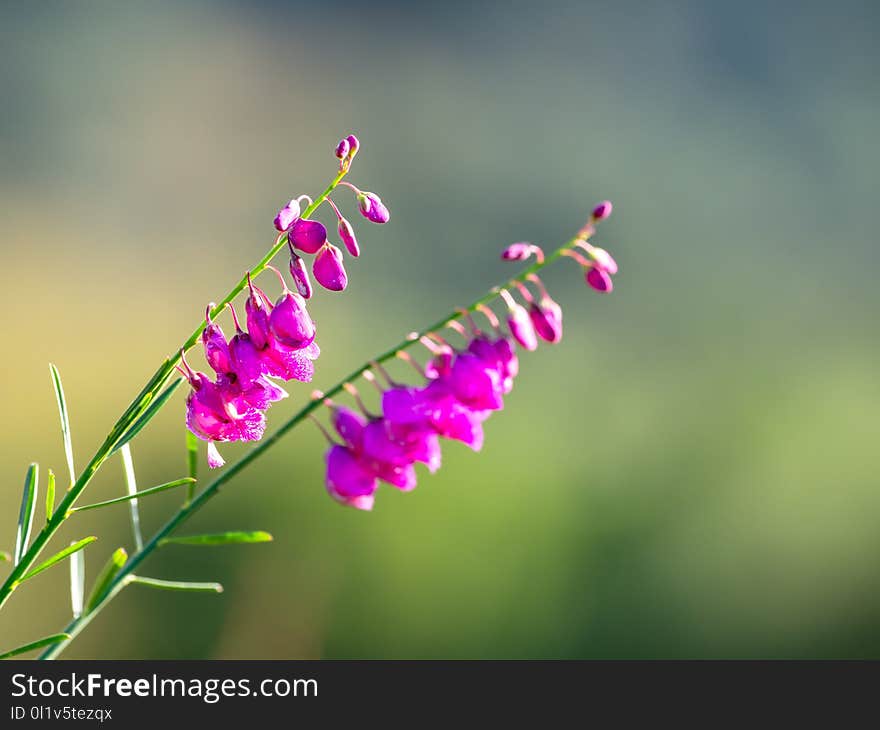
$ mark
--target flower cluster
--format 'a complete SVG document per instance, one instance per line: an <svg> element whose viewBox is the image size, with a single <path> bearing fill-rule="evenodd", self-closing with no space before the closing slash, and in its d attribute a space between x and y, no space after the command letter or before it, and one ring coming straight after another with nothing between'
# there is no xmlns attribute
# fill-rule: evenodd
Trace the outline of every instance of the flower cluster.
<svg viewBox="0 0 880 730"><path fill-rule="evenodd" d="M320 222L308 219L301 211L301 203L307 199L311 207L311 200L305 195L291 200L280 209L274 220L276 230L287 234L290 254L290 270L299 293L305 298L310 298L313 292L307 268L299 253L314 255L311 272L321 286L331 291L343 291L348 283L348 276L344 266L342 250L328 241L326 226ZM376 193L362 191L350 183L341 182L355 192L358 208L363 216L374 223L387 223L391 214ZM360 251L352 225L341 213L338 207L328 196L324 199L332 208L337 218L337 232L342 243L352 257L359 257ZM347 172L360 145L354 134L340 141L335 150L335 154L340 161L340 173Z"/></svg>
<svg viewBox="0 0 880 730"><path fill-rule="evenodd" d="M371 415L358 398L362 413L328 402L332 410L332 423L341 443L332 440L326 455L326 486L330 495L341 503L363 510L371 510L380 481L410 492L416 485L415 463L424 463L431 474L441 466L440 438L456 440L479 452L484 440L483 424L493 411L501 410L519 369L516 344L527 350L536 350L539 340L557 344L562 338L562 309L550 296L540 278L533 274L510 281L527 305L520 304L508 289L497 290L507 307L506 330L501 325L494 311L484 305L475 305L488 319L492 332L481 332L468 311L464 312L469 328L454 319L448 325L466 339L463 346L455 348L436 332L415 338L431 352L428 362L422 367L402 349L396 354L415 366L423 378L422 384L413 386L396 384L378 364L374 364L389 382L381 395L381 415ZM543 264L544 254L539 247L523 242L504 249L504 260L524 260L533 255ZM603 252L584 265L607 274L616 273L616 265L608 252ZM586 244L590 229L572 245ZM377 383L371 370L363 374L372 382ZM595 290L610 291L610 286L599 290L587 276L587 281ZM538 290L537 297L525 282L533 284Z"/></svg>
<svg viewBox="0 0 880 730"><path fill-rule="evenodd" d="M289 290L279 271L275 270L284 288L281 295L273 305L267 295L248 278L249 294L245 304L247 330L242 328L234 308L230 305L236 333L228 340L221 327L211 319L212 304L206 310L206 325L202 333L205 359L216 376L214 380L204 373L193 371L181 353L186 376L192 388L187 400L186 422L191 433L208 442L208 463L213 469L224 464L214 442L260 440L265 428L265 409L288 395L272 378L309 382L313 376L315 360L321 352L315 342L316 329L302 296Z"/></svg>

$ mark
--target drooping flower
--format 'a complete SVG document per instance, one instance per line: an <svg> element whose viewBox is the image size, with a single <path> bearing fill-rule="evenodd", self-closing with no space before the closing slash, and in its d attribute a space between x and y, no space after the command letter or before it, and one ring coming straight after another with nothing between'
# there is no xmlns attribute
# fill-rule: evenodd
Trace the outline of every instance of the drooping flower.
<svg viewBox="0 0 880 730"><path fill-rule="evenodd" d="M370 192L359 192L357 195L357 201L360 212L366 218L372 222L380 224L387 223L390 218L390 213L377 194Z"/></svg>
<svg viewBox="0 0 880 730"><path fill-rule="evenodd" d="M298 293L305 299L311 298L313 292L311 283L308 272L303 259L297 255L292 246L290 248L290 256L289 270L294 281Z"/></svg>
<svg viewBox="0 0 880 730"><path fill-rule="evenodd" d="M550 343L558 343L562 337L562 311L560 306L545 292L538 301L533 301L529 310L529 315L537 335L542 339Z"/></svg>
<svg viewBox="0 0 880 730"><path fill-rule="evenodd" d="M327 242L318 253L313 262L313 273L318 283L325 288L332 291L342 291L347 287L348 279L344 266L342 254L339 248Z"/></svg>
<svg viewBox="0 0 880 730"><path fill-rule="evenodd" d="M292 226L288 234L289 241L292 246L306 253L311 254L317 253L327 240L327 234L325 226L318 221L299 218Z"/></svg>
<svg viewBox="0 0 880 730"><path fill-rule="evenodd" d="M354 257L358 257L360 252L354 232L350 222L344 218L340 218L338 222L338 233L343 243L350 254Z"/></svg>
<svg viewBox="0 0 880 730"><path fill-rule="evenodd" d="M269 318L269 327L272 338L282 345L297 350L304 348L314 341L316 333L316 329L306 307L306 303L302 296L290 290L286 288L274 305Z"/></svg>

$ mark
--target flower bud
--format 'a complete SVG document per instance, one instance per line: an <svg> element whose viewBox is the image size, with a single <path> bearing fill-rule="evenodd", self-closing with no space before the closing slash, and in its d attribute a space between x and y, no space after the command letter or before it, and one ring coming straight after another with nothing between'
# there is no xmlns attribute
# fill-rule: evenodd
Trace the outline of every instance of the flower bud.
<svg viewBox="0 0 880 730"><path fill-rule="evenodd" d="M354 257L358 257L360 252L353 229L349 221L344 218L340 218L338 225L338 233L348 252Z"/></svg>
<svg viewBox="0 0 880 730"><path fill-rule="evenodd" d="M590 246L588 253L595 263L597 268L606 272L610 275L615 275L618 271L618 266L611 254L604 249L594 246Z"/></svg>
<svg viewBox="0 0 880 730"><path fill-rule="evenodd" d="M376 194L369 192L364 193L362 192L357 195L357 201L359 209L362 215L372 222L382 224L387 222L390 218L390 213L387 208Z"/></svg>
<svg viewBox="0 0 880 730"><path fill-rule="evenodd" d="M586 283L595 290L601 293L610 293L613 289L613 283L610 275L606 270L596 267L592 267L587 270L585 277Z"/></svg>
<svg viewBox="0 0 880 730"><path fill-rule="evenodd" d="M359 140L355 135L351 134L346 139L349 148L348 152L348 156L349 162L353 160L359 149Z"/></svg>
<svg viewBox="0 0 880 730"><path fill-rule="evenodd" d="M528 313L524 307L517 303L513 303L509 308L509 315L507 320L507 324L512 336L520 345L528 351L532 351L536 350L538 344L534 326Z"/></svg>
<svg viewBox="0 0 880 730"><path fill-rule="evenodd" d="M347 285L347 275L344 268L341 250L332 244L327 243L319 251L313 262L313 272L316 279L324 288L333 291L343 291Z"/></svg>
<svg viewBox="0 0 880 730"><path fill-rule="evenodd" d="M289 269L294 281L297 291L303 298L307 299L311 298L313 291L308 272L303 259L292 250Z"/></svg>
<svg viewBox="0 0 880 730"><path fill-rule="evenodd" d="M606 200L598 204L594 209L592 213L592 217L593 221L597 221L605 219L611 215L613 207L611 201Z"/></svg>
<svg viewBox="0 0 880 730"><path fill-rule="evenodd" d="M262 350L268 342L270 337L269 318L271 306L265 294L255 285L251 284L250 296L245 302L247 327L251 340L258 350Z"/></svg>
<svg viewBox="0 0 880 730"><path fill-rule="evenodd" d="M270 330L275 339L283 345L297 350L307 347L315 338L316 330L313 322L306 309L306 303L302 296L294 292L286 291L278 300L270 315Z"/></svg>
<svg viewBox="0 0 880 730"><path fill-rule="evenodd" d="M562 337L562 311L560 306L546 294L537 302L533 302L530 307L529 314L536 333L542 339L551 343L558 343Z"/></svg>
<svg viewBox="0 0 880 730"><path fill-rule="evenodd" d="M350 146L348 139L344 138L339 141L336 147L334 153L338 159L343 160L349 154Z"/></svg>
<svg viewBox="0 0 880 730"><path fill-rule="evenodd" d="M317 221L307 220L299 218L295 221L288 235L289 240L292 245L303 252L312 254L316 253L327 240L326 229L324 225Z"/></svg>
<svg viewBox="0 0 880 730"><path fill-rule="evenodd" d="M276 229L282 232L288 230L300 216L300 206L297 200L291 200L289 203L280 209L274 220L274 224Z"/></svg>
<svg viewBox="0 0 880 730"><path fill-rule="evenodd" d="M523 261L528 259L531 255L534 247L529 242L518 242L510 245L502 251L501 258L507 261Z"/></svg>

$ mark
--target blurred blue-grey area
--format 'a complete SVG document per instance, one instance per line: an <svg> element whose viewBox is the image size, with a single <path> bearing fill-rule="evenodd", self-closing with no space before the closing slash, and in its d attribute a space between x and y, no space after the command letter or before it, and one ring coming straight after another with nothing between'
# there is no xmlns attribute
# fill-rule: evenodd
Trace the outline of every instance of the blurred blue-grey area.
<svg viewBox="0 0 880 730"><path fill-rule="evenodd" d="M0 13L0 258L4 317L0 544L12 546L24 471L31 460L66 473L47 362L58 364L68 394L77 464L81 468L141 384L272 241L272 215L292 195L319 192L334 173L333 145L351 131L363 142L350 180L381 195L393 213L388 226L358 225L362 256L348 265L351 285L343 296L320 292L312 304L323 352L313 386L298 386L270 412L270 428L359 363L511 274L497 254L509 242L526 239L553 249L579 228L594 202L610 197L616 209L596 238L621 264L612 296L595 295L568 261L549 270L545 282L565 310L565 340L522 358L520 376L503 412L490 419L482 454L448 443L443 468L408 495L383 486L372 514L343 509L323 490L323 438L306 424L233 482L184 532L264 528L276 537L271 544L210 549L165 547L142 571L160 578L220 580L227 589L220 597L127 589L74 643L66 656L111 658L858 657L880 657L880 516L877 196L880 28L876 3L572 2L399 3L95 2L4 3ZM57 567L19 589L0 615L0 645L11 645L58 630L70 616L65 570ZM141 487L186 474L181 398L131 445ZM101 538L85 552L89 581L116 546L132 544L125 505L73 518L56 544L92 533ZM88 502L122 494L122 467L114 458L89 489ZM172 492L141 501L144 528L156 529L181 498ZM336 202L358 222L351 197L341 190Z"/></svg>

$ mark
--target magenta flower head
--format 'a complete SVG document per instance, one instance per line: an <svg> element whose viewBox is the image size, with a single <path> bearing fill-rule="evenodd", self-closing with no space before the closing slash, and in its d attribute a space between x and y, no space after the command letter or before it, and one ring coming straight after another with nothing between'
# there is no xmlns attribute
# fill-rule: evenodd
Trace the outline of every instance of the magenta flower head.
<svg viewBox="0 0 880 730"><path fill-rule="evenodd" d="M378 480L374 473L356 457L354 453L347 447L336 444L329 449L326 456L327 467L326 480L327 491L334 499L343 504L367 511L372 510L375 500L375 493L378 487Z"/></svg>
<svg viewBox="0 0 880 730"><path fill-rule="evenodd" d="M263 369L260 352L248 333L242 329L232 304L228 304L236 326L236 334L229 342L229 352L231 357L232 369L236 376L238 384L243 388L248 388L262 375Z"/></svg>
<svg viewBox="0 0 880 730"><path fill-rule="evenodd" d="M345 159L348 155L350 150L350 144L347 138L342 138L338 143L334 151L336 157L341 160Z"/></svg>
<svg viewBox="0 0 880 730"><path fill-rule="evenodd" d="M562 308L545 292L539 302L532 302L529 313L535 331L540 338L550 343L558 343L562 337Z"/></svg>
<svg viewBox="0 0 880 730"><path fill-rule="evenodd" d="M611 201L606 200L597 205L592 212L592 220L597 221L605 219L611 215L613 207Z"/></svg>
<svg viewBox="0 0 880 730"><path fill-rule="evenodd" d="M332 244L326 243L318 253L313 262L313 272L316 279L324 288L333 291L343 291L347 285L347 275L343 263L342 251Z"/></svg>
<svg viewBox="0 0 880 730"><path fill-rule="evenodd" d="M303 259L295 253L291 244L290 249L291 258L290 259L289 270L294 281L297 291L303 298L307 299L311 298L313 291L308 272Z"/></svg>
<svg viewBox="0 0 880 730"><path fill-rule="evenodd" d="M325 226L319 222L300 218L295 221L288 234L289 241L292 246L306 253L312 254L316 253L327 240L327 234Z"/></svg>
<svg viewBox="0 0 880 730"><path fill-rule="evenodd" d="M270 315L270 331L274 339L284 346L297 350L305 348L315 340L316 328L306 308L306 303L302 296L286 289L277 301Z"/></svg>
<svg viewBox="0 0 880 730"><path fill-rule="evenodd" d="M382 224L387 223L390 218L390 212L377 195L370 192L361 192L357 194L357 201L359 209L362 215L372 222Z"/></svg>
<svg viewBox="0 0 880 730"><path fill-rule="evenodd" d="M338 233L343 243L350 254L354 257L359 257L360 251L355 236L354 231L349 221L344 218L340 218L338 224Z"/></svg>
<svg viewBox="0 0 880 730"><path fill-rule="evenodd" d="M280 209L274 220L274 224L276 229L282 232L287 231L300 216L300 206L298 200L292 200Z"/></svg>

